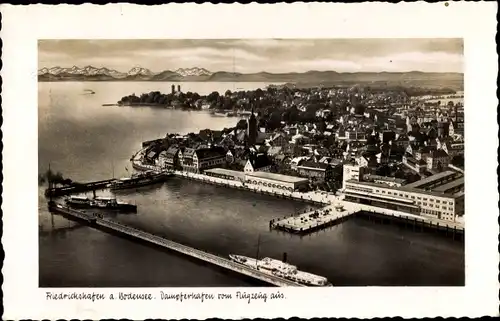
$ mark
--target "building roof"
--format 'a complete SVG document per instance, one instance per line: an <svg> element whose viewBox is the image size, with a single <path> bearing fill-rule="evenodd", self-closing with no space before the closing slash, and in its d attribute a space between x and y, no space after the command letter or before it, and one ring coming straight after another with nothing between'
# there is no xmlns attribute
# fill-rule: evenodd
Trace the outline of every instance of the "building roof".
<svg viewBox="0 0 500 321"><path fill-rule="evenodd" d="M274 156L280 153L282 149L282 147L280 146L272 146L274 147L270 147L267 151L267 154L270 156Z"/></svg>
<svg viewBox="0 0 500 321"><path fill-rule="evenodd" d="M208 169L203 172L205 173L209 173L226 175L240 178L244 178L245 174L244 172L240 171L231 170L222 168L214 168L212 169Z"/></svg>
<svg viewBox="0 0 500 321"><path fill-rule="evenodd" d="M183 153L183 157L193 157L194 155L196 150L193 148L185 148Z"/></svg>
<svg viewBox="0 0 500 321"><path fill-rule="evenodd" d="M268 156L264 154L258 154L254 156L249 158L249 160L253 168L256 169L263 168L272 165L272 163Z"/></svg>
<svg viewBox="0 0 500 321"><path fill-rule="evenodd" d="M250 173L246 173L246 177L247 176L266 179L283 182L292 183L306 182L310 181L306 178L297 177L293 176L279 174L266 172L254 172Z"/></svg>
<svg viewBox="0 0 500 321"><path fill-rule="evenodd" d="M390 177L384 176L374 175L368 174L363 176L365 177L363 178L370 180L377 180L391 182L397 183L402 185L405 184L406 181L407 180L394 177Z"/></svg>
<svg viewBox="0 0 500 321"><path fill-rule="evenodd" d="M431 154L431 157L436 158L448 157L448 155L445 151L440 149L440 150L433 151Z"/></svg>
<svg viewBox="0 0 500 321"><path fill-rule="evenodd" d="M225 149L222 147L213 147L211 148L202 148L198 149L195 151L198 158L199 159L205 159L214 157L223 156L225 157L226 153Z"/></svg>
<svg viewBox="0 0 500 321"><path fill-rule="evenodd" d="M166 154L168 156L174 156L178 153L179 149L179 148L175 146L171 146L167 149Z"/></svg>
<svg viewBox="0 0 500 321"><path fill-rule="evenodd" d="M317 162L309 161L304 160L298 164L298 168L309 169L315 170L319 170L323 171L327 169L325 168L328 168L329 164L321 163Z"/></svg>
<svg viewBox="0 0 500 321"><path fill-rule="evenodd" d="M432 190L438 192L443 192L445 193L458 187L463 187L464 185L464 177L462 177L457 179L440 186L437 187Z"/></svg>
<svg viewBox="0 0 500 321"><path fill-rule="evenodd" d="M406 185L407 188L423 188L423 186L431 184L439 180L449 177L457 175L457 173L453 171L445 171L434 175L432 175L428 177Z"/></svg>
<svg viewBox="0 0 500 321"><path fill-rule="evenodd" d="M458 193L453 194L449 194L441 192L422 190L424 189L418 189L409 187L409 183L408 185L400 186L392 186L383 184L368 182L353 180L348 180L347 183L352 183L356 184L382 188L403 191L408 192L419 193L417 194L428 195L437 197L450 198L456 198L458 197Z"/></svg>

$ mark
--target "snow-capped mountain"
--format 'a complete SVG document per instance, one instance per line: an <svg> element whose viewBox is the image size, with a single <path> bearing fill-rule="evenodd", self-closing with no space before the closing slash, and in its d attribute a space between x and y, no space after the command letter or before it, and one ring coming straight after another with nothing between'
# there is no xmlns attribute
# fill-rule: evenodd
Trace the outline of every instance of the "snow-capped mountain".
<svg viewBox="0 0 500 321"><path fill-rule="evenodd" d="M45 68L43 68L39 70L38 71L38 75L41 75L49 73L49 69L44 67Z"/></svg>
<svg viewBox="0 0 500 321"><path fill-rule="evenodd" d="M127 74L129 76L141 75L146 76L150 76L154 74L153 72L148 69L140 67L135 67L131 69L130 69Z"/></svg>
<svg viewBox="0 0 500 321"><path fill-rule="evenodd" d="M62 74L77 75L91 76L100 75L104 75L116 78L120 78L126 76L126 74L117 71L112 69L104 68L106 67L98 68L89 65L82 68L75 66L68 68L63 68L58 66L50 68L43 68L38 71L39 75L49 74L55 76Z"/></svg>
<svg viewBox="0 0 500 321"><path fill-rule="evenodd" d="M187 76L209 76L213 74L205 68L194 67L192 68L180 68L174 71L176 73L184 77Z"/></svg>

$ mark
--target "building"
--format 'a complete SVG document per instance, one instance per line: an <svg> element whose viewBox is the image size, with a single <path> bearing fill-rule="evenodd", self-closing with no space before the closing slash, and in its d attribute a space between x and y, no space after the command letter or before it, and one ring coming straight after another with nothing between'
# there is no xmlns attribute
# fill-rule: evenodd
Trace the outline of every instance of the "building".
<svg viewBox="0 0 500 321"><path fill-rule="evenodd" d="M415 215L423 215L449 221L455 221L460 217L464 215L464 192L451 193L447 193L436 191L427 191L409 187L408 185L400 187L377 183L352 180L347 180L343 191L345 196L344 200L407 213Z"/></svg>
<svg viewBox="0 0 500 321"><path fill-rule="evenodd" d="M423 159L418 160L413 157L409 154L405 154L402 159L402 162L406 167L419 174L421 174L427 169L427 165L426 161L422 160Z"/></svg>
<svg viewBox="0 0 500 321"><path fill-rule="evenodd" d="M229 165L230 164L234 163L235 159L235 157L232 151L230 150L228 150L226 154L226 161Z"/></svg>
<svg viewBox="0 0 500 321"><path fill-rule="evenodd" d="M245 175L243 172L221 168L214 168L212 169L208 169L204 171L204 174L208 176L214 177L231 180L239 181L244 182L245 180Z"/></svg>
<svg viewBox="0 0 500 321"><path fill-rule="evenodd" d="M156 161L156 165L162 168L166 168L167 162L167 152L168 151L164 150L160 152Z"/></svg>
<svg viewBox="0 0 500 321"><path fill-rule="evenodd" d="M400 187L406 184L406 180L393 177L380 176L378 175L365 174L364 176L363 174L363 181L369 181L380 184L386 184L392 187L392 186L396 187Z"/></svg>
<svg viewBox="0 0 500 321"><path fill-rule="evenodd" d="M260 171L265 172L269 172L271 168L272 164L272 162L266 154L261 153L259 154L250 156L245 165L244 170L245 173L250 172L255 172Z"/></svg>
<svg viewBox="0 0 500 321"><path fill-rule="evenodd" d="M269 188L275 188L279 190L288 191L294 191L299 189L303 186L309 186L309 180L305 178L298 177L278 174L266 172L252 172L250 173L245 173L245 184L256 186L261 186Z"/></svg>
<svg viewBox="0 0 500 321"><path fill-rule="evenodd" d="M302 176L307 177L311 182L315 182L319 183L331 180L333 177L333 169L331 165L323 163L308 161L302 161L297 167L297 173Z"/></svg>
<svg viewBox="0 0 500 321"><path fill-rule="evenodd" d="M175 86L173 83L171 86L171 93L174 94L175 94Z"/></svg>
<svg viewBox="0 0 500 321"><path fill-rule="evenodd" d="M343 167L343 183L342 187L345 188L345 185L348 180L360 181L364 174L364 172L368 170L364 167L358 165L352 164L344 164Z"/></svg>
<svg viewBox="0 0 500 321"><path fill-rule="evenodd" d="M464 135L464 122L462 121L451 121L449 125L449 134L450 136L459 135Z"/></svg>
<svg viewBox="0 0 500 321"><path fill-rule="evenodd" d="M454 171L445 171L428 177L417 181L410 184L406 185L407 188L430 190L442 185L446 184L459 178L463 175Z"/></svg>
<svg viewBox="0 0 500 321"><path fill-rule="evenodd" d="M450 142L446 142L441 145L441 149L444 151L451 157L460 155L464 153L464 143L456 143Z"/></svg>
<svg viewBox="0 0 500 321"><path fill-rule="evenodd" d="M394 131L387 131L387 130L380 133L379 134L379 138L380 142L384 144L384 143L387 144L392 141L396 139L396 135Z"/></svg>
<svg viewBox="0 0 500 321"><path fill-rule="evenodd" d="M181 86L179 84L177 87L177 90L180 94L181 90Z"/></svg>
<svg viewBox="0 0 500 321"><path fill-rule="evenodd" d="M155 164L159 154L154 148L152 148L148 151L146 152L143 159L145 163L150 164Z"/></svg>
<svg viewBox="0 0 500 321"><path fill-rule="evenodd" d="M179 153L179 163L183 171L195 173L201 173L206 169L218 167L222 166L226 161L226 151L221 147L212 147L210 148L201 148L199 149L187 148L182 152L181 150Z"/></svg>
<svg viewBox="0 0 500 321"><path fill-rule="evenodd" d="M431 152L431 153L427 158L427 169L430 170L441 170L447 168L450 161L450 158L448 154L443 150L438 150Z"/></svg>
<svg viewBox="0 0 500 321"><path fill-rule="evenodd" d="M179 148L175 146L170 146L165 152L165 159L162 167L164 167L170 169L176 169L174 170L180 169L179 158L179 153L180 149Z"/></svg>
<svg viewBox="0 0 500 321"><path fill-rule="evenodd" d="M256 115L255 117L253 106L252 108L252 112L250 117L248 121L247 132L248 140L248 144L251 146L256 144L258 133L257 122Z"/></svg>
<svg viewBox="0 0 500 321"><path fill-rule="evenodd" d="M290 164L292 170L297 170L297 168L300 162L309 158L308 156L299 156L301 157L296 157L291 159Z"/></svg>
<svg viewBox="0 0 500 321"><path fill-rule="evenodd" d="M280 133L278 133L272 137L270 141L271 146L276 147L286 148L289 143L289 141L285 135L286 134Z"/></svg>

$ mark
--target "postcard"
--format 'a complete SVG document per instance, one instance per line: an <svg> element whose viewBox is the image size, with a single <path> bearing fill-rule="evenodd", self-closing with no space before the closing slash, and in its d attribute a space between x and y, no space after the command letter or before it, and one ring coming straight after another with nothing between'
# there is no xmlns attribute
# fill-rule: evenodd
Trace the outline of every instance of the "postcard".
<svg viewBox="0 0 500 321"><path fill-rule="evenodd" d="M498 147L496 77L498 70L495 47L495 3L382 4L170 5L152 7L123 4L67 6L2 6L3 26L3 186L4 307L6 319L43 319L162 318L166 319L332 317L473 317L498 314L498 200L495 151Z"/></svg>

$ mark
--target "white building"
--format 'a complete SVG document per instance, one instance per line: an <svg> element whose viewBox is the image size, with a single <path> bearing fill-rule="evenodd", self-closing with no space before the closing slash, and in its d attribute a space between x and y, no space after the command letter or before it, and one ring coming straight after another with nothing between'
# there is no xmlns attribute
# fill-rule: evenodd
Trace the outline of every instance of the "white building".
<svg viewBox="0 0 500 321"><path fill-rule="evenodd" d="M344 185L343 192L345 196L345 201L349 201L404 212L416 215L422 215L449 221L458 221L464 214L464 184L463 178L457 178L459 174L451 172L444 172L416 182L411 184L400 186L383 183L368 182L357 179L355 171L352 175L344 178L354 177L351 179L344 179ZM344 169L344 176L346 171L348 169Z"/></svg>
<svg viewBox="0 0 500 321"><path fill-rule="evenodd" d="M306 186L309 184L309 180L306 178L284 175L266 172L253 172L249 173L245 173L245 183L250 185L266 187L267 188L274 188L280 190L288 191L292 191L297 190L301 185Z"/></svg>

